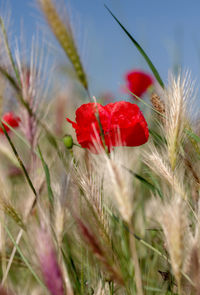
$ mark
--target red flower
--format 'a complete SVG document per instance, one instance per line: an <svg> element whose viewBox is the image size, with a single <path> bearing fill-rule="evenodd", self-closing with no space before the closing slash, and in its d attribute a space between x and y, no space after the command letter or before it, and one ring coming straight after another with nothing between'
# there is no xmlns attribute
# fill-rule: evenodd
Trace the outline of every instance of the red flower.
<svg viewBox="0 0 200 295"><path fill-rule="evenodd" d="M148 139L149 133L147 124L143 115L138 106L129 102L121 101L120 102L110 103L104 106L99 104L91 103L84 104L79 107L76 111L76 123L67 118L67 121L71 123L76 132L78 143L84 148L89 148L91 151L96 152L94 141L99 141L103 147L102 140L100 134L100 129L96 114L97 115L99 112L99 116L104 135L105 143L109 151L114 146L138 146L144 144Z"/></svg>
<svg viewBox="0 0 200 295"><path fill-rule="evenodd" d="M148 74L144 72L137 70L133 71L132 71L126 74L125 78L127 82L127 87L131 92L139 97L141 97L146 91L153 83L153 78Z"/></svg>
<svg viewBox="0 0 200 295"><path fill-rule="evenodd" d="M8 123L11 127L16 128L19 126L19 122L21 121L19 117L15 116L12 112L8 112L4 114L2 118L2 120L3 120ZM7 132L11 130L10 129L7 125L2 122L3 125ZM0 133L4 134L3 130L0 126Z"/></svg>

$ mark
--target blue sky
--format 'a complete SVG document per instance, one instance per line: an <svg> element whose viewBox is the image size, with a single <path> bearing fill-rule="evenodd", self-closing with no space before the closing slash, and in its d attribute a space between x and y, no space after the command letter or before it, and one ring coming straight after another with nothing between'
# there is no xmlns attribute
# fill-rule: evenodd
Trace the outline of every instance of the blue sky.
<svg viewBox="0 0 200 295"><path fill-rule="evenodd" d="M167 82L168 72L178 64L181 64L182 68L190 70L193 78L200 82L200 1L196 0L189 1L187 0L120 0L68 0L64 1L69 4L72 17L72 22L76 32L80 50L80 54L89 77L91 93L97 96L103 92L113 92L117 96L124 96L120 89L124 82L124 75L127 71L135 68L148 69L145 62L136 49L104 7L104 2L108 6L140 44L141 44L157 68L165 82ZM40 20L37 9L35 7L35 0L9 0L12 13L12 22L13 34L19 35L21 23L23 19L25 35L30 44L32 34L36 32L37 24ZM57 3L62 2L63 4L64 0L57 0ZM0 0L4 4L6 0Z"/></svg>

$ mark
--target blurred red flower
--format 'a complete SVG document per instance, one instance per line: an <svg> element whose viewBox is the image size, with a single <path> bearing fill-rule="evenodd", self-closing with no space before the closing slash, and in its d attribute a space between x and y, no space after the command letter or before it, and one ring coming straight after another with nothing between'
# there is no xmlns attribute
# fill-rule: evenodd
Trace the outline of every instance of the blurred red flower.
<svg viewBox="0 0 200 295"><path fill-rule="evenodd" d="M89 103L81 105L76 111L76 123L67 118L67 121L71 123L76 132L77 139L80 145L84 148L89 148L93 152L97 152L95 146L95 141L99 141L103 147L102 140L100 134L100 129L98 120L96 115L99 113L99 116L104 135L105 143L109 151L114 146L138 146L144 144L148 139L149 133L147 124L143 115L138 106L129 102L119 101L120 102L110 103L104 106L97 103Z"/></svg>
<svg viewBox="0 0 200 295"><path fill-rule="evenodd" d="M131 92L139 97L141 97L154 82L153 78L148 74L144 72L138 70L134 70L126 74L125 78L127 82L127 87L130 91Z"/></svg>
<svg viewBox="0 0 200 295"><path fill-rule="evenodd" d="M20 121L21 121L19 117L14 115L12 112L8 112L4 114L2 118L2 120L3 120L11 126L11 127L16 128L19 126ZM2 122L3 125L7 132L11 130L10 129L7 125ZM3 130L0 126L0 133L4 134Z"/></svg>

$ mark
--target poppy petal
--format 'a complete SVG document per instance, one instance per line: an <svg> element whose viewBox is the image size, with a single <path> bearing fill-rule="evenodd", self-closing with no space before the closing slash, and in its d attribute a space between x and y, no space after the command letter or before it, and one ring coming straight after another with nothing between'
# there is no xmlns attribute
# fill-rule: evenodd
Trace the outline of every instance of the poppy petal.
<svg viewBox="0 0 200 295"><path fill-rule="evenodd" d="M139 97L141 97L153 83L154 82L152 77L148 74L144 72L138 70L134 70L126 74L125 78L127 82L127 88L133 93Z"/></svg>
<svg viewBox="0 0 200 295"><path fill-rule="evenodd" d="M144 144L148 139L149 133L147 124L143 115L138 106L129 102L119 101L120 102L110 103L104 106L99 104L93 103L84 104L76 110L76 122L74 122L69 119L66 120L71 123L76 132L77 139L79 143L83 148L87 148L96 153L97 152L95 146L94 141L98 141L103 146L102 139L100 133L99 121L97 119L96 113L98 112L99 117L101 126L103 130L104 135L105 143L109 151L111 150L112 146L118 146L122 145L129 146L136 146Z"/></svg>

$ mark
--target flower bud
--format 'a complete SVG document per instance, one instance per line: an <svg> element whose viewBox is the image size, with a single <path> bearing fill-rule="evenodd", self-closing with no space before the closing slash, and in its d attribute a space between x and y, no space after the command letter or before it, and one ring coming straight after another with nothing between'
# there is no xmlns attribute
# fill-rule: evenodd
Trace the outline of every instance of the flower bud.
<svg viewBox="0 0 200 295"><path fill-rule="evenodd" d="M63 138L63 142L67 149L72 149L73 145L73 139L71 135L65 135Z"/></svg>

